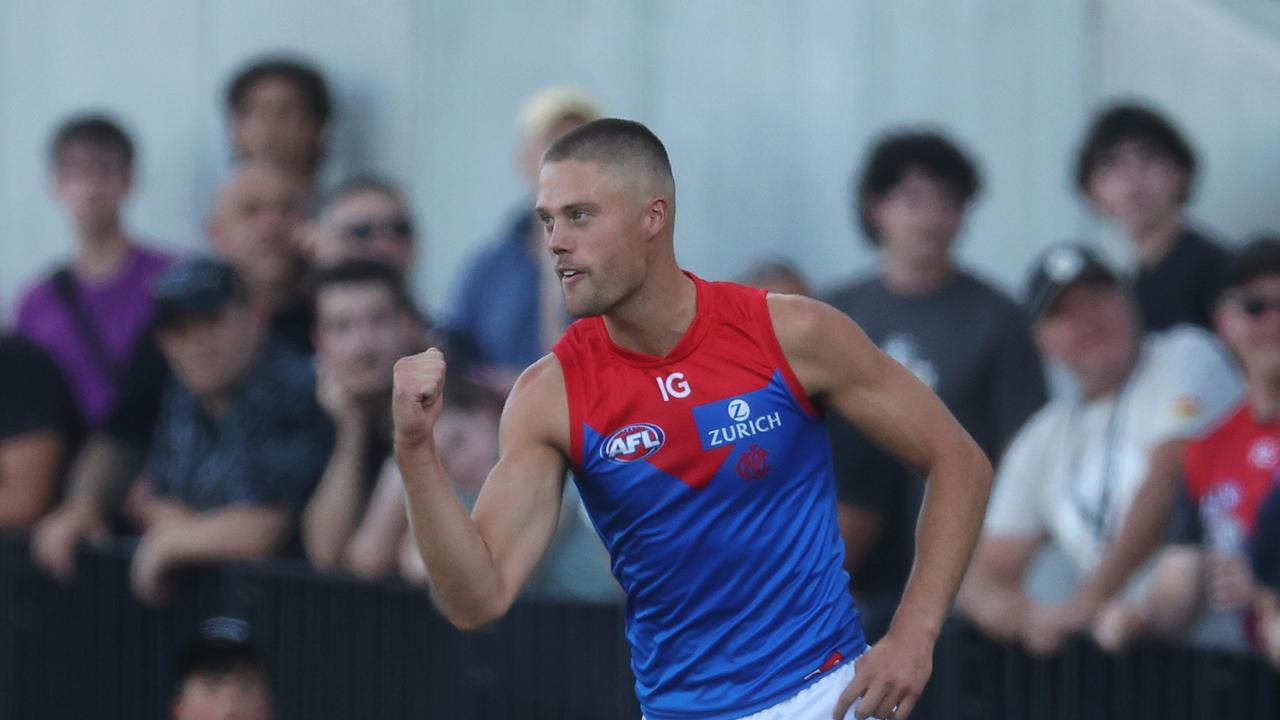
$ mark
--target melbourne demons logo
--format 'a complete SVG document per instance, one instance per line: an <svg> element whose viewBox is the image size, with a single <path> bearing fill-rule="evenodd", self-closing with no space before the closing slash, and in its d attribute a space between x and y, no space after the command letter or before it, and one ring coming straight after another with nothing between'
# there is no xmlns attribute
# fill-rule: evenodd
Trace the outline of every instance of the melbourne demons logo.
<svg viewBox="0 0 1280 720"><path fill-rule="evenodd" d="M601 446L601 457L612 462L624 463L642 460L656 453L665 444L665 432L659 427L650 423L636 423L621 428L607 437Z"/></svg>
<svg viewBox="0 0 1280 720"><path fill-rule="evenodd" d="M737 463L737 472L744 480L751 481L763 479L769 474L771 467L768 463L768 452L759 445L752 444L747 451L743 453Z"/></svg>

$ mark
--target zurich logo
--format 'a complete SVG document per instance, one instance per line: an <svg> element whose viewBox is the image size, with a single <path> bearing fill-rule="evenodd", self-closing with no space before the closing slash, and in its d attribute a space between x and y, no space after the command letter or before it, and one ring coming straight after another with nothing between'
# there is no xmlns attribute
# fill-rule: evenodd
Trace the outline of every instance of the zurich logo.
<svg viewBox="0 0 1280 720"><path fill-rule="evenodd" d="M624 463L642 460L656 453L665 444L665 433L659 426L649 423L635 423L621 428L607 437L602 444L600 451L602 458L613 462Z"/></svg>
<svg viewBox="0 0 1280 720"><path fill-rule="evenodd" d="M750 417L751 412L749 404L745 401L741 399L734 399L729 404L727 408L729 416L736 422L741 422Z"/></svg>

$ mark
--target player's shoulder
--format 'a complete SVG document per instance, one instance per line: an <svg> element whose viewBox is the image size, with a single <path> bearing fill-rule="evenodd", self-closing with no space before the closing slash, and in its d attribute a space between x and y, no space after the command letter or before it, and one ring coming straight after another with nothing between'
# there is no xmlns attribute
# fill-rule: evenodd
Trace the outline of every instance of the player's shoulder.
<svg viewBox="0 0 1280 720"><path fill-rule="evenodd" d="M559 358L555 353L548 353L530 365L520 374L513 387L509 400L529 398L539 400L552 398L557 395L563 397L565 393L565 383L563 367Z"/></svg>
<svg viewBox="0 0 1280 720"><path fill-rule="evenodd" d="M766 299L770 318L779 341L785 347L804 347L828 337L834 332L839 332L839 328L857 326L845 313L825 302L805 296L776 293L768 293Z"/></svg>
<svg viewBox="0 0 1280 720"><path fill-rule="evenodd" d="M559 359L554 353L549 353L526 368L517 379L505 404L502 423L505 434L515 434L547 442L563 449L568 447L569 422L568 401L564 371Z"/></svg>

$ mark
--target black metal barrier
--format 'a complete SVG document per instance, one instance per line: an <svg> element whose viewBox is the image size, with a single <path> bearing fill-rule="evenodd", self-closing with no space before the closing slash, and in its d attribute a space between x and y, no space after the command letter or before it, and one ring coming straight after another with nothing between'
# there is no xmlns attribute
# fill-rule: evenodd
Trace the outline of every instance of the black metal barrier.
<svg viewBox="0 0 1280 720"><path fill-rule="evenodd" d="M274 677L278 718L314 720L363 718L532 718L601 720L638 717L619 608L522 604L493 627L473 633L458 633L430 608L421 590L397 583L368 584L315 573L299 563L234 564L185 574L171 605L157 610L136 604L129 590L129 546L121 545L81 552L79 580L66 588L53 583L31 566L25 538L0 536L0 719L162 718L172 695L176 654L203 618L229 614L247 619ZM1107 657L1086 641L1075 641L1053 661L1031 661L1018 651L987 641L963 623L951 622L938 643L933 677L915 719L1050 720L1280 718L1280 678L1258 659L1159 646L1142 647L1120 658Z"/></svg>

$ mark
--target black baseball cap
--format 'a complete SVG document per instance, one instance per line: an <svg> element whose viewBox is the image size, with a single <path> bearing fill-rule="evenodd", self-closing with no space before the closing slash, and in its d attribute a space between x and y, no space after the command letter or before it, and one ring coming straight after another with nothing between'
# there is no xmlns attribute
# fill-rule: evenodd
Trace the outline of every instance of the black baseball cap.
<svg viewBox="0 0 1280 720"><path fill-rule="evenodd" d="M155 306L156 325L161 327L185 318L218 316L231 302L244 301L247 297L247 290L242 280L233 268L226 264L210 258L195 258L178 263L157 277L151 284L151 291Z"/></svg>
<svg viewBox="0 0 1280 720"><path fill-rule="evenodd" d="M241 618L217 617L204 621L196 634L184 648L178 659L178 688L192 675L221 675L243 669L266 674L265 664L256 648L250 641L248 623Z"/></svg>
<svg viewBox="0 0 1280 720"><path fill-rule="evenodd" d="M1256 239L1247 244L1234 253L1227 265L1222 285L1226 289L1236 289L1260 277L1276 275L1280 277L1280 236L1265 236Z"/></svg>
<svg viewBox="0 0 1280 720"><path fill-rule="evenodd" d="M1036 262L1028 284L1026 300L1027 311L1033 321L1040 320L1064 290L1079 284L1098 284L1116 286L1120 284L1119 278L1095 252L1082 244L1066 243L1049 247Z"/></svg>

